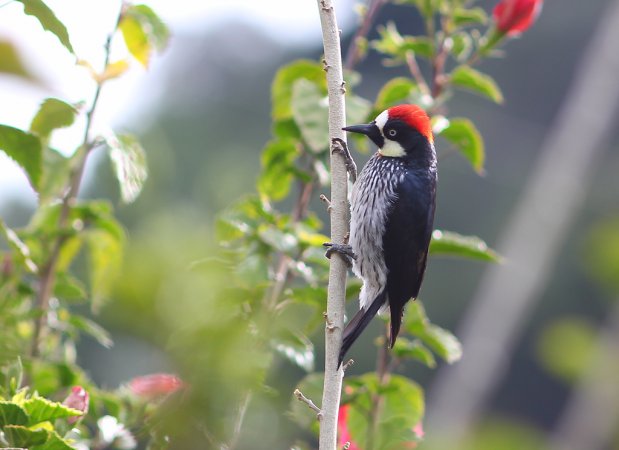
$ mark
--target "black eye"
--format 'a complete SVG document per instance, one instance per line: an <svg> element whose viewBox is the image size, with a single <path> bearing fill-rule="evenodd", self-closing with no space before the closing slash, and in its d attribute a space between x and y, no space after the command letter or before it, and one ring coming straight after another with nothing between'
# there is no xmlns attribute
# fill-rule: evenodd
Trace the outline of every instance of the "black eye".
<svg viewBox="0 0 619 450"><path fill-rule="evenodd" d="M387 132L388 136L393 137L395 137L397 135L397 131L394 129L389 129Z"/></svg>

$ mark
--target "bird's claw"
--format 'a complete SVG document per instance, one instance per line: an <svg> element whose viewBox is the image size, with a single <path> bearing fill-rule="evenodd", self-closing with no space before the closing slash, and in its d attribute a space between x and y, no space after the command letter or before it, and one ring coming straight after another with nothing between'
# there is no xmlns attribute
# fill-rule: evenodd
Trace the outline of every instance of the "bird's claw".
<svg viewBox="0 0 619 450"><path fill-rule="evenodd" d="M322 245L327 248L325 256L330 259L332 254L335 253L341 255L344 260L349 267L352 267L353 260L357 260L357 255L353 251L351 246L347 244L336 244L327 242Z"/></svg>
<svg viewBox="0 0 619 450"><path fill-rule="evenodd" d="M344 157L345 161L345 165L348 173L352 182L355 183L357 178L357 168L356 164L353 159L347 146L346 142L339 138L333 138L331 151L334 153L340 153Z"/></svg>

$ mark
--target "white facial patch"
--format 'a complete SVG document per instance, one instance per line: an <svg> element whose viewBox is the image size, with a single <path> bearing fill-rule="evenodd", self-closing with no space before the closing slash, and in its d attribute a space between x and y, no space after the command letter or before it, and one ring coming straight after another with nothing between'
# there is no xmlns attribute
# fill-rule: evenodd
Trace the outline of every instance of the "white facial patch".
<svg viewBox="0 0 619 450"><path fill-rule="evenodd" d="M397 142L392 140L385 136L383 129L389 118L388 111L389 110L385 110L376 117L375 122L378 128L384 139L384 145L379 149L379 153L384 156L391 157L403 157L406 153L403 147Z"/></svg>

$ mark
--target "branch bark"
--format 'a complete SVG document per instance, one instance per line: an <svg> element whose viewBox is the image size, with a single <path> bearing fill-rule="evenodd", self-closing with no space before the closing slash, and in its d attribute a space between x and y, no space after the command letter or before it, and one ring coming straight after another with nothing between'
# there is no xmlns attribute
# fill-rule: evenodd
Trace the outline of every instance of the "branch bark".
<svg viewBox="0 0 619 450"><path fill-rule="evenodd" d="M343 370L338 367L338 357L342 339L347 269L345 262L341 257L330 258L330 265L325 334L325 373L320 423L319 449L324 450L335 450L337 442L337 422L343 375ZM325 68L328 86L329 108L329 135L333 146L333 139L342 139L345 143L346 135L342 129L345 125L345 116L344 85L339 31L332 0L317 0L323 38ZM345 236L348 232L349 212L347 197L347 171L341 154L332 152L330 157L331 175L331 242L343 244Z"/></svg>

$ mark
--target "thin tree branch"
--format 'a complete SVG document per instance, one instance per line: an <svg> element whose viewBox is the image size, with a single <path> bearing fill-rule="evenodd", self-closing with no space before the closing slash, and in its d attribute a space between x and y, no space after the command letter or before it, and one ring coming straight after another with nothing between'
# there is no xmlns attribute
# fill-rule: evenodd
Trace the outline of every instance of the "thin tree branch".
<svg viewBox="0 0 619 450"><path fill-rule="evenodd" d="M295 389L294 394L294 395L297 399L298 400L308 405L308 407L317 413L317 418L318 416L319 418L322 413L321 409L315 405L315 403L310 399L305 396L299 389Z"/></svg>
<svg viewBox="0 0 619 450"><path fill-rule="evenodd" d="M427 83L420 69L414 54L412 51L408 51L405 56L407 65L411 74L417 83L422 93L422 94L429 95L431 94Z"/></svg>
<svg viewBox="0 0 619 450"><path fill-rule="evenodd" d="M361 53L360 46L361 40L366 38L370 31L371 26L376 16L380 10L387 2L387 0L369 0L368 8L363 18L362 22L352 39L347 52L344 67L347 70L351 70L361 61Z"/></svg>
<svg viewBox="0 0 619 450"><path fill-rule="evenodd" d="M78 194L87 158L95 144L90 138L93 120L104 81L99 81L97 85L91 106L86 115L86 123L81 146L78 150L82 155L79 163L70 176L69 182L61 203L61 209L58 222L58 229L62 231L54 243L49 259L43 267L39 279L39 288L36 300L36 306L40 313L39 317L35 321L30 354L33 358L39 356L42 333L47 324L47 315L56 277L56 271L60 252L67 238L67 234L63 232L67 226L70 212ZM104 70L109 65L111 40L119 25L122 14L122 7L113 30L108 37L105 45Z"/></svg>
<svg viewBox="0 0 619 450"><path fill-rule="evenodd" d="M341 345L345 307L345 296L347 268L344 258L330 258L330 264L325 335L325 372L320 427L319 450L335 450L337 439L337 420L341 393L343 370L337 365ZM339 30L332 0L317 0L323 38L325 67L328 88L329 108L329 134L333 151L334 139L346 140L346 135L342 129L345 125L345 107ZM344 160L340 155L330 152L331 182L331 243L342 243L348 231L349 210L347 198L348 178Z"/></svg>

